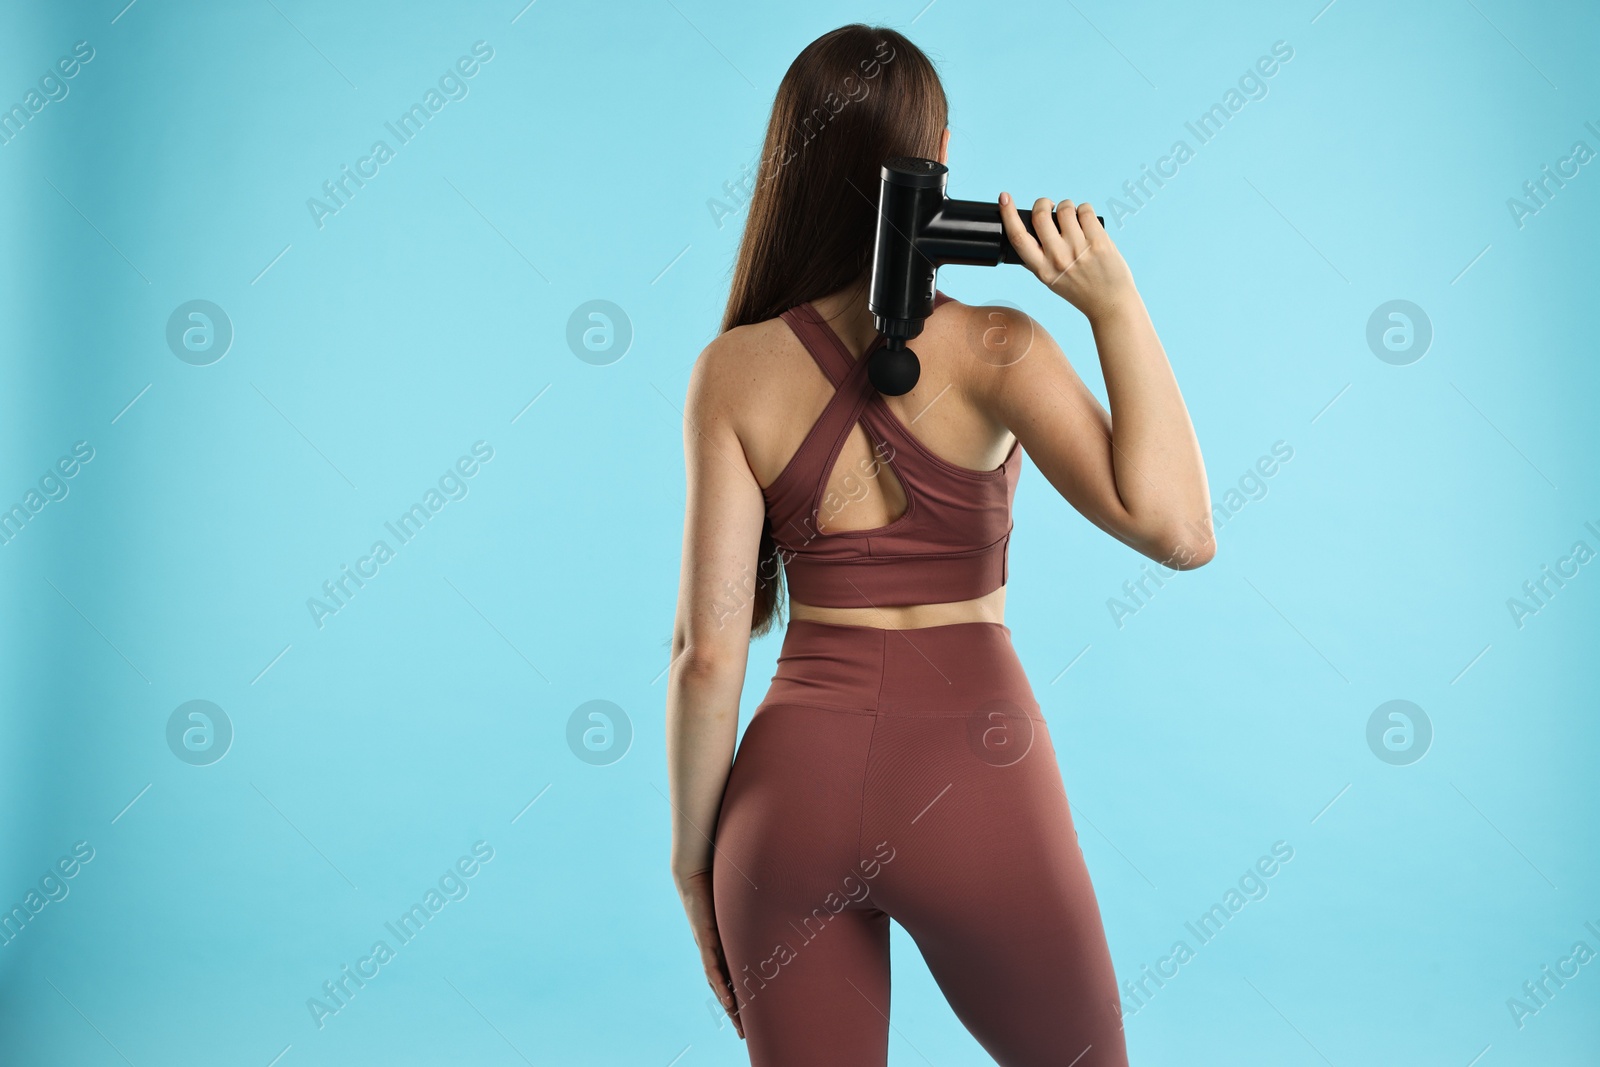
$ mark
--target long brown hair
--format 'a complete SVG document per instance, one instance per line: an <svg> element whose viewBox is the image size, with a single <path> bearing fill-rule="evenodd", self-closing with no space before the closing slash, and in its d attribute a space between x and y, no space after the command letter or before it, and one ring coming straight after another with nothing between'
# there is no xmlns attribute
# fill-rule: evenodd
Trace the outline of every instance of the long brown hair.
<svg viewBox="0 0 1600 1067"><path fill-rule="evenodd" d="M770 319L790 308L864 282L870 268L881 164L893 156L937 157L949 107L938 74L929 58L898 31L852 23L813 40L792 62L776 92L721 331ZM767 633L778 619L782 583L782 558L767 522L760 538L751 636Z"/></svg>

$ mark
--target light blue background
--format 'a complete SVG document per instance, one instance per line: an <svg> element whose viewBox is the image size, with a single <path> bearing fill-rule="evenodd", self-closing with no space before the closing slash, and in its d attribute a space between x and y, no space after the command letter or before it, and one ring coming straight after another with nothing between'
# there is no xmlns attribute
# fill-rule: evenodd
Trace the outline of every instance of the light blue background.
<svg viewBox="0 0 1600 1067"><path fill-rule="evenodd" d="M744 1048L715 1015L668 873L662 711L684 507L680 409L691 363L718 323L743 210L717 225L708 204L756 158L776 83L803 44L845 21L880 21L907 32L939 62L952 103L952 194L1091 199L1102 209L1279 39L1294 59L1115 236L1139 279L1198 427L1215 501L1280 440L1294 455L1221 530L1217 560L1171 581L1119 630L1106 606L1143 563L1068 507L1029 464L1018 492L1008 622L1052 727L1120 978L1137 978L1277 840L1295 858L1126 1025L1135 1064L1570 1065L1600 1057L1600 962L1590 963L1519 1030L1505 1002L1600 925L1595 700L1600 564L1590 563L1519 629L1505 602L1580 539L1600 550L1594 318L1600 163L1591 163L1520 229L1505 202L1600 125L1593 6L1489 1L1270 3L748 5L699 1L404 4L97 2L11 6L0 20L0 103L8 107L80 39L96 56L0 153L0 502L9 507L80 439L96 455L0 554L3 612L0 901L10 906L80 839L96 855L0 954L0 1061L22 1064L739 1064ZM320 1031L305 1004L480 839L495 858ZM321 230L304 204L481 39L494 59ZM495 458L320 630L305 605L480 439ZM987 1063L897 931L892 1063ZM1050 329L1100 396L1104 387L1085 323L1020 269L943 271L952 296L1019 303ZM169 314L192 298L221 304L237 332L226 358L202 368L177 360L163 338ZM610 767L581 763L564 740L568 715L592 698L616 701L633 721L632 750ZM237 734L220 763L190 767L166 747L167 717L193 698L224 707ZM1425 708L1436 734L1421 762L1391 767L1366 746L1367 717L1397 697ZM624 307L636 335L624 359L594 367L567 348L567 316L591 298ZM1391 298L1425 308L1435 339L1420 362L1394 367L1367 348L1367 317ZM777 637L754 645L743 710L762 698Z"/></svg>

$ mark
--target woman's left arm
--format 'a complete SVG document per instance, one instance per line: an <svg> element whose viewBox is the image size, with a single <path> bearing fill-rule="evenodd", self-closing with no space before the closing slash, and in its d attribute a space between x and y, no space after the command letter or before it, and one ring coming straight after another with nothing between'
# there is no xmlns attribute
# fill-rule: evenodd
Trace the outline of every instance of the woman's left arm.
<svg viewBox="0 0 1600 1067"><path fill-rule="evenodd" d="M703 352L692 371L684 411L684 438L687 496L679 595L672 642L666 708L666 741L672 821L671 869L702 957L708 979L743 1037L730 978L717 933L711 894L712 843L736 741L740 700L748 655L759 542L765 515L764 500L730 418L731 369L738 367L738 353L728 351L718 340Z"/></svg>

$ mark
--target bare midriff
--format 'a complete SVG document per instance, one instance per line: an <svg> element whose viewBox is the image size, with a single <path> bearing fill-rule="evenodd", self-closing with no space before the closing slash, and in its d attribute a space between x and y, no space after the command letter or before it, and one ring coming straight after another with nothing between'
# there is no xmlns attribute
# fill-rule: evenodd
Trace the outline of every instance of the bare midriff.
<svg viewBox="0 0 1600 1067"><path fill-rule="evenodd" d="M965 601L877 608L843 608L814 606L792 601L788 604L790 619L889 629L911 629L967 622L983 622L1004 624L1005 586L981 597Z"/></svg>

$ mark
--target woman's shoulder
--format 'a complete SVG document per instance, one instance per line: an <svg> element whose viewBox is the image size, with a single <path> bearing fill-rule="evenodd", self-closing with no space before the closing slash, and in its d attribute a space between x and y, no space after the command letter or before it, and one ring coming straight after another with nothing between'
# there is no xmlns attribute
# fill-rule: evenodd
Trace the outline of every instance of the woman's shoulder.
<svg viewBox="0 0 1600 1067"><path fill-rule="evenodd" d="M779 317L755 323L733 327L718 334L702 349L695 362L693 374L711 384L731 386L741 382L748 383L754 370L762 364L779 358L790 331Z"/></svg>
<svg viewBox="0 0 1600 1067"><path fill-rule="evenodd" d="M1054 343L1047 331L1025 311L1013 305L996 301L969 304L953 297L940 302L924 325L923 342L929 352L943 350L960 356L952 365L951 374L964 375L976 374L986 380L994 368L1006 366L1020 359L1041 342L1047 345Z"/></svg>
<svg viewBox="0 0 1600 1067"><path fill-rule="evenodd" d="M974 324L984 325L1000 321L1010 324L1019 324L1032 321L1026 311L1014 305L996 300L983 303L967 303L957 298L947 297L936 306L934 313L927 321L928 326L937 322L943 325L952 324L964 327Z"/></svg>
<svg viewBox="0 0 1600 1067"><path fill-rule="evenodd" d="M759 322L733 327L720 333L709 342L702 351L701 358L713 362L726 361L739 355L762 350L775 344L789 328L779 316Z"/></svg>
<svg viewBox="0 0 1600 1067"><path fill-rule="evenodd" d="M722 331L710 340L699 353L691 369L688 396L689 407L703 412L734 416L736 422L762 397L773 394L773 385L783 385L790 361L785 347L792 342L792 333L779 317Z"/></svg>

